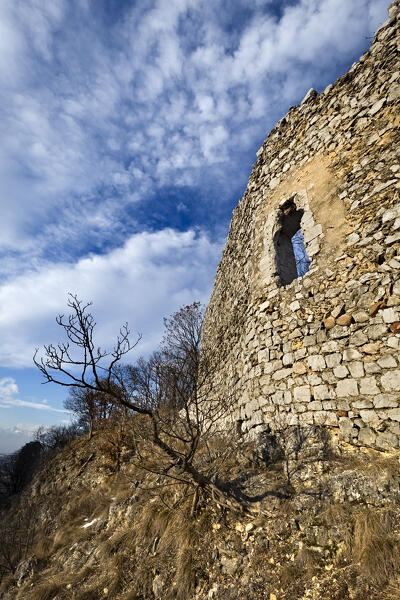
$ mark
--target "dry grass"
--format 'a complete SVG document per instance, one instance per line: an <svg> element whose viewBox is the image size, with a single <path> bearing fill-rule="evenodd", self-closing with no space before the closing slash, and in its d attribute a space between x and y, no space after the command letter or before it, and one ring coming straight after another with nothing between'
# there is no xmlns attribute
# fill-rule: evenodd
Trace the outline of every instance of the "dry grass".
<svg viewBox="0 0 400 600"><path fill-rule="evenodd" d="M34 545L32 550L36 557L40 560L44 560L48 558L51 554L53 547L53 539L49 536L45 536L38 539Z"/></svg>
<svg viewBox="0 0 400 600"><path fill-rule="evenodd" d="M351 550L352 557L354 561L359 563L361 572L373 583L380 585L386 584L395 574L399 570L400 554L399 538L393 534L396 525L396 521L393 513L389 511L378 512L371 509L366 509L355 515L353 543Z"/></svg>
<svg viewBox="0 0 400 600"><path fill-rule="evenodd" d="M46 581L33 586L33 587L28 586L21 589L17 595L15 600L52 600L63 590L64 586L59 577L55 576L50 578Z"/></svg>
<svg viewBox="0 0 400 600"><path fill-rule="evenodd" d="M0 593L6 592L13 584L14 586L14 578L12 574L7 574L2 577L0 584Z"/></svg>

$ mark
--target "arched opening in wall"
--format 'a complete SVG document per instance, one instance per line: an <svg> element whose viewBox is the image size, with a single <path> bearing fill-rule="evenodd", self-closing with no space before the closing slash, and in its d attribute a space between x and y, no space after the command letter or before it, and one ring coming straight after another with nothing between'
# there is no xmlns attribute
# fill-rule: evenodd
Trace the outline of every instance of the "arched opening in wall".
<svg viewBox="0 0 400 600"><path fill-rule="evenodd" d="M305 211L297 208L294 199L288 199L281 207L278 216L278 222L279 228L274 237L274 244L277 273L279 277L281 285L288 285L295 279L304 275L309 269L311 261L307 255L304 240L304 236L301 227L301 220Z"/></svg>

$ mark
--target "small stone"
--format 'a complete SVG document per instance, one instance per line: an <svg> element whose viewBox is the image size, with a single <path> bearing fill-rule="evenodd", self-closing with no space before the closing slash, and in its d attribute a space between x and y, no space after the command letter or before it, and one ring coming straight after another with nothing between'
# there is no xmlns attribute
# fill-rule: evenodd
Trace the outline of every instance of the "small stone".
<svg viewBox="0 0 400 600"><path fill-rule="evenodd" d="M351 324L352 320L352 316L348 314L344 314L344 315L339 316L336 321L337 324L343 326L348 326Z"/></svg>
<svg viewBox="0 0 400 600"><path fill-rule="evenodd" d="M324 320L324 325L326 330L328 330L332 329L335 325L335 319L331 316Z"/></svg>
<svg viewBox="0 0 400 600"><path fill-rule="evenodd" d="M387 308L382 311L382 315L384 322L390 324L396 322L398 322L399 316L399 315L398 311L392 308Z"/></svg>
<svg viewBox="0 0 400 600"><path fill-rule="evenodd" d="M335 368L334 368L333 372L336 378L344 378L348 376L349 375L349 371L346 365L340 365Z"/></svg>
<svg viewBox="0 0 400 600"><path fill-rule="evenodd" d="M398 203L398 205L385 211L382 216L382 223L385 223L393 220L400 216L400 206Z"/></svg>
<svg viewBox="0 0 400 600"><path fill-rule="evenodd" d="M306 373L307 369L303 362L297 362L293 364L293 372L297 374L301 375Z"/></svg>
<svg viewBox="0 0 400 600"><path fill-rule="evenodd" d="M381 381L382 387L383 385L384 390L389 391L400 391L400 371L399 369L389 372L382 376Z"/></svg>
<svg viewBox="0 0 400 600"><path fill-rule="evenodd" d="M400 321L396 321L392 323L391 324L389 327L390 331L395 334L400 333Z"/></svg>
<svg viewBox="0 0 400 600"><path fill-rule="evenodd" d="M370 316L375 316L379 310L385 307L386 306L386 302L384 301L380 301L370 306L369 312Z"/></svg>
<svg viewBox="0 0 400 600"><path fill-rule="evenodd" d="M369 354L371 355L376 354L379 350L381 346L381 344L380 342L376 342L372 343L372 342L368 344L363 345L361 349L365 354Z"/></svg>
<svg viewBox="0 0 400 600"><path fill-rule="evenodd" d="M290 309L293 313L294 312L300 309L300 304L297 300L288 305Z"/></svg>
<svg viewBox="0 0 400 600"><path fill-rule="evenodd" d="M372 116L379 112L383 107L386 102L386 98L382 98L382 99L376 102L372 107L369 112L370 115Z"/></svg>

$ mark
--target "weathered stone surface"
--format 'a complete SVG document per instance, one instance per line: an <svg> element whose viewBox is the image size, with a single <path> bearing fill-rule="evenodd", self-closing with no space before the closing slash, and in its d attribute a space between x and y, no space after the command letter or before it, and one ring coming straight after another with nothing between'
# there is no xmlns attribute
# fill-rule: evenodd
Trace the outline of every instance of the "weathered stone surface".
<svg viewBox="0 0 400 600"><path fill-rule="evenodd" d="M359 378L363 377L365 372L363 363L359 361L356 361L352 362L346 363L352 377L355 378Z"/></svg>
<svg viewBox="0 0 400 600"><path fill-rule="evenodd" d="M374 396L373 403L375 408L377 409L386 408L390 408L399 407L400 403L400 399L396 399L396 396L395 396L391 394L380 394L375 397Z"/></svg>
<svg viewBox="0 0 400 600"><path fill-rule="evenodd" d="M295 401L300 402L309 402L311 398L310 386L301 386L299 387L295 387L294 390L294 397Z"/></svg>
<svg viewBox="0 0 400 600"><path fill-rule="evenodd" d="M361 394L370 395L375 395L380 393L380 390L377 385L376 380L374 377L366 377L360 380L360 392Z"/></svg>
<svg viewBox="0 0 400 600"><path fill-rule="evenodd" d="M349 378L338 381L336 391L338 397L358 396L358 385L356 380Z"/></svg>
<svg viewBox="0 0 400 600"><path fill-rule="evenodd" d="M400 427L396 412L399 408L400 304L399 257L400 227L400 167L396 150L399 146L398 129L399 70L396 49L399 42L396 22L383 24L371 48L351 70L350 74L318 97L312 92L301 107L291 109L270 134L260 150L245 194L234 212L227 244L218 270L213 293L204 324L203 345L216 348L222 339L229 355L223 360L216 380L224 382L227 395L235 390L239 398L247 398L239 414L244 416L244 431L261 427L260 419L273 425L278 416L290 423L317 423L340 428L341 437L353 443L371 445L378 448L398 447ZM307 254L312 260L309 271L300 278L291 258L290 232L287 228L289 222L303 232ZM399 1L391 12L398 12Z"/></svg>
<svg viewBox="0 0 400 600"><path fill-rule="evenodd" d="M367 446L372 446L375 444L376 438L376 434L373 430L368 427L364 427L366 428L361 429L359 433L358 438L359 442Z"/></svg>
<svg viewBox="0 0 400 600"><path fill-rule="evenodd" d="M347 367L348 366L342 365L335 367L333 371L334 376L341 379L346 377L349 375L349 371Z"/></svg>
<svg viewBox="0 0 400 600"><path fill-rule="evenodd" d="M382 386L385 391L400 391L400 371L398 368L396 371L388 372L382 376L381 381Z"/></svg>
<svg viewBox="0 0 400 600"><path fill-rule="evenodd" d="M309 368L314 371L318 372L323 370L326 368L326 364L325 359L322 355L312 355L314 356L309 356L307 360Z"/></svg>
<svg viewBox="0 0 400 600"><path fill-rule="evenodd" d="M314 387L314 396L316 400L323 400L331 398L331 394L328 386L326 385L318 385Z"/></svg>
<svg viewBox="0 0 400 600"><path fill-rule="evenodd" d="M395 322L399 320L399 312L396 310L392 308L387 308L382 311L382 315L384 322L390 324Z"/></svg>
<svg viewBox="0 0 400 600"><path fill-rule="evenodd" d="M387 355L377 360L378 365L382 368L389 369L394 369L397 367L397 363L395 359L392 355Z"/></svg>

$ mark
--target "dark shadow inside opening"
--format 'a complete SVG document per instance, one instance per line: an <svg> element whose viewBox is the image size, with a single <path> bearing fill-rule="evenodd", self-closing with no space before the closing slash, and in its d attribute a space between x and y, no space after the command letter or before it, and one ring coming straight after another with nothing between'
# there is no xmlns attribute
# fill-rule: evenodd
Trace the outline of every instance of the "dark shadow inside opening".
<svg viewBox="0 0 400 600"><path fill-rule="evenodd" d="M281 208L279 216L279 229L275 235L273 241L274 245L277 271L281 285L288 285L295 279L302 276L308 271L311 261L307 255L304 241L304 237L301 228L301 221L304 211L297 208L293 199L289 199Z"/></svg>

